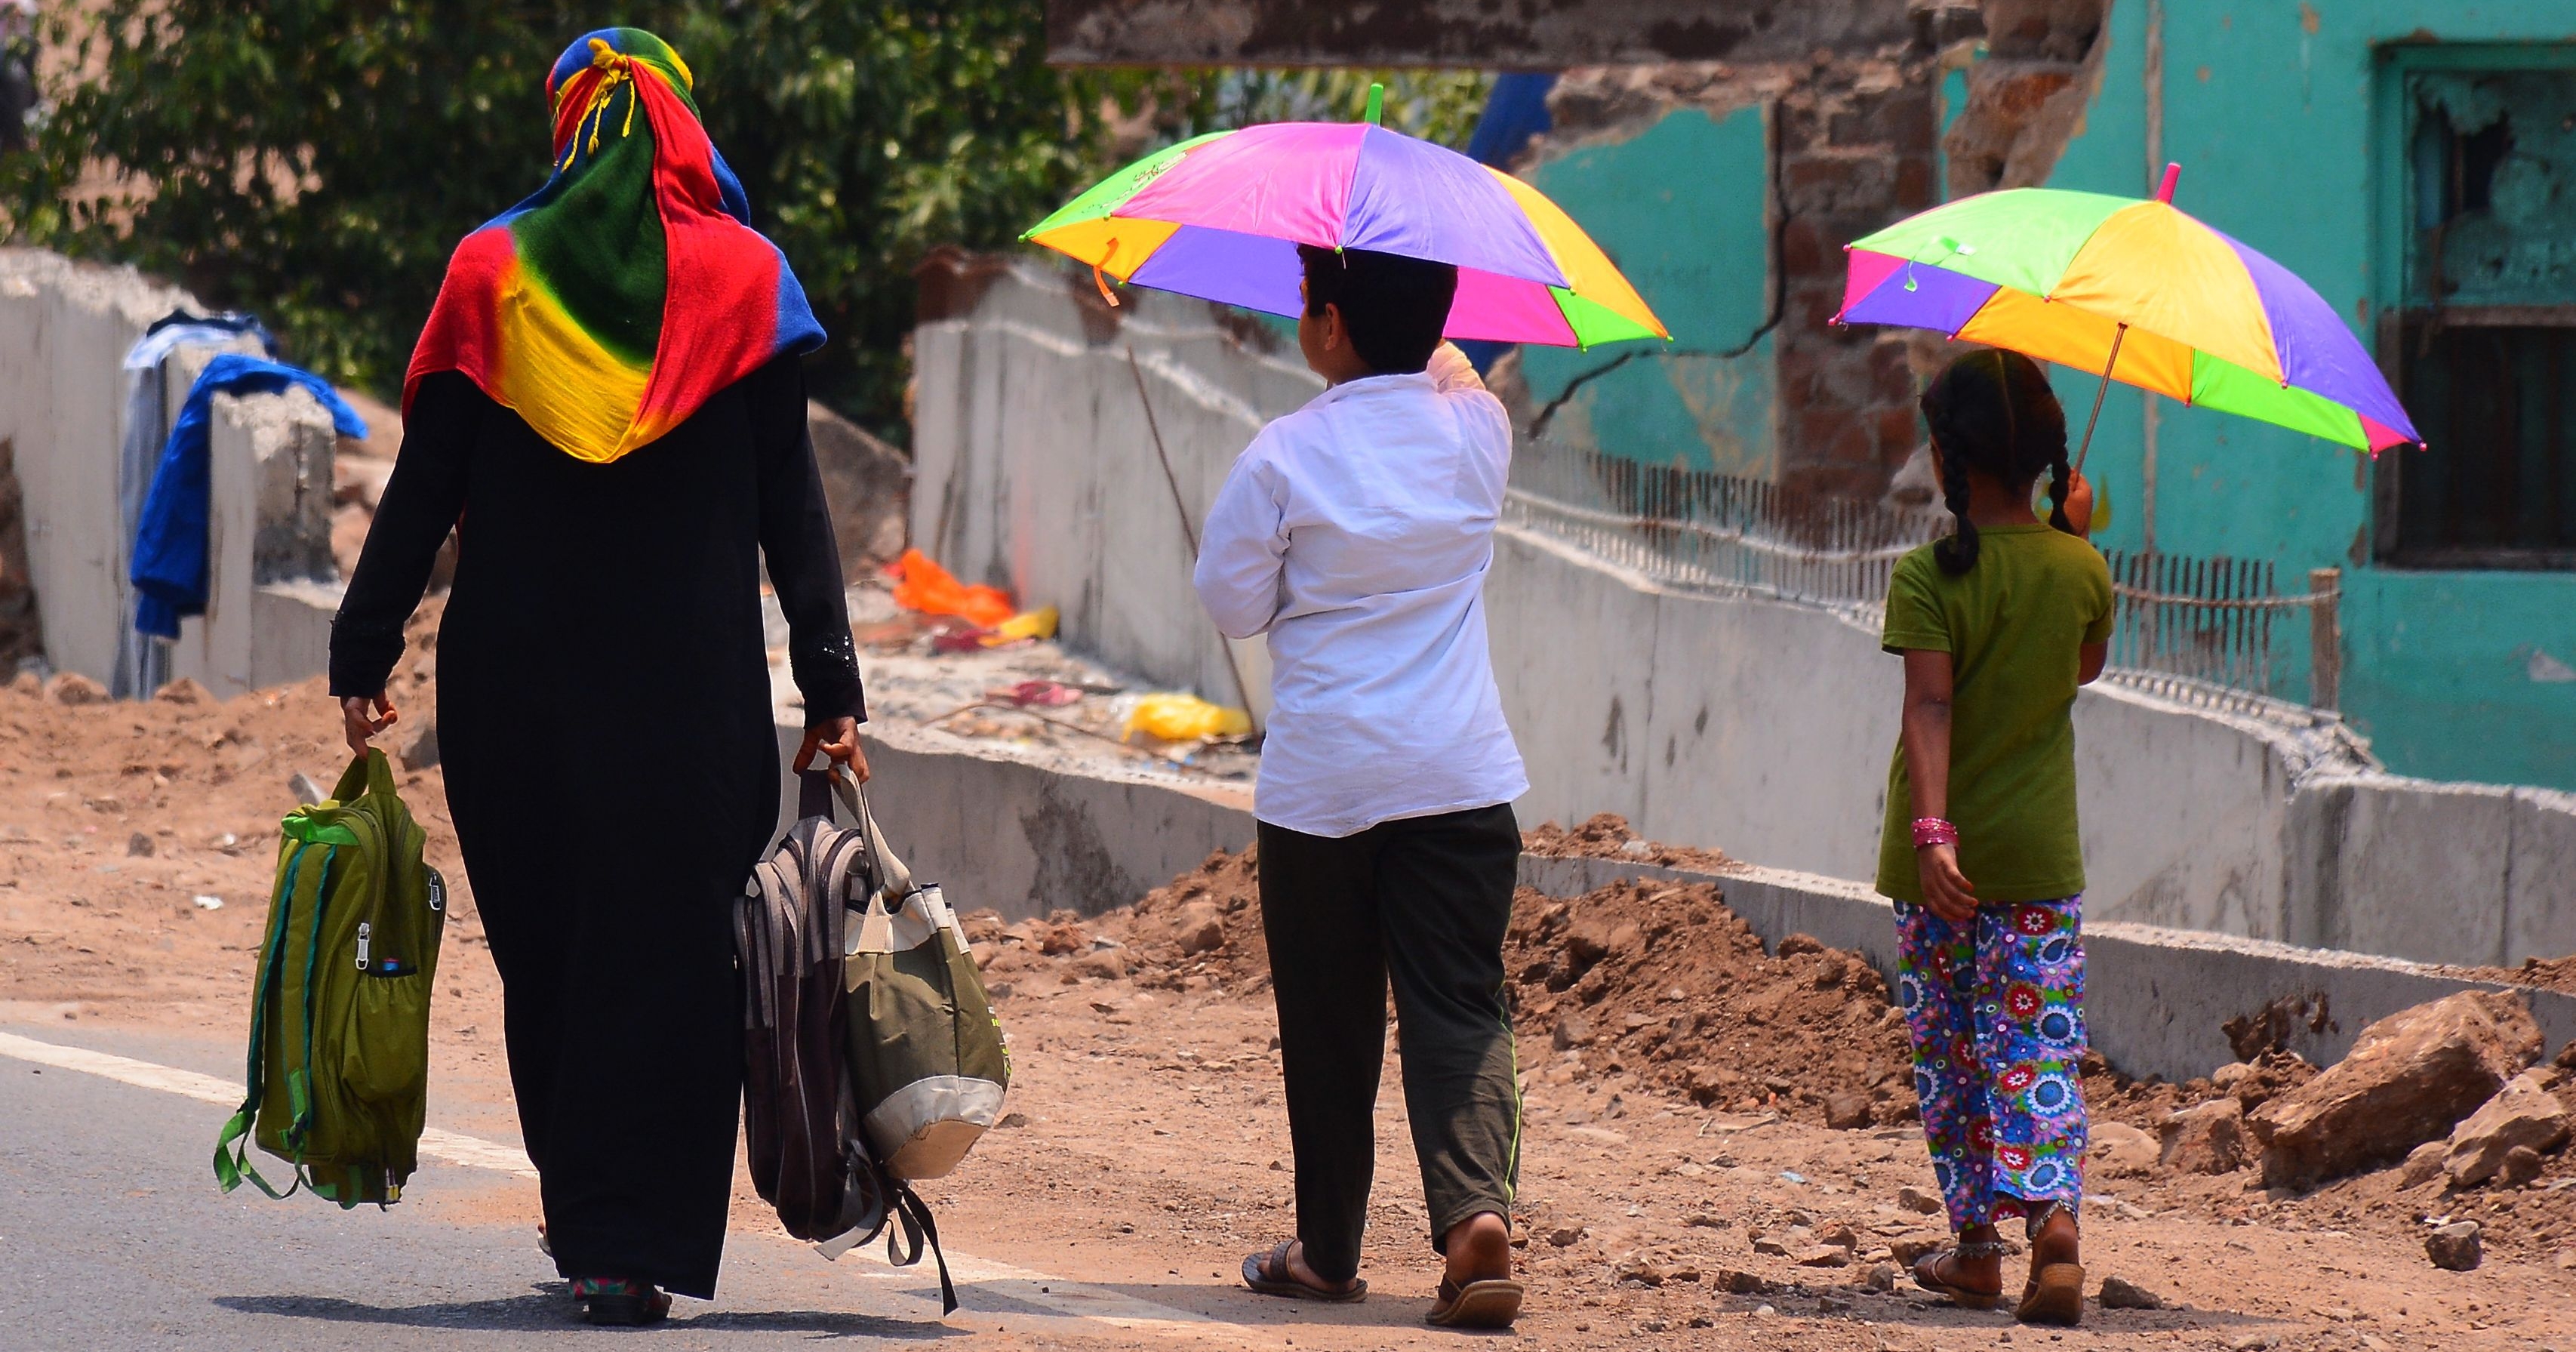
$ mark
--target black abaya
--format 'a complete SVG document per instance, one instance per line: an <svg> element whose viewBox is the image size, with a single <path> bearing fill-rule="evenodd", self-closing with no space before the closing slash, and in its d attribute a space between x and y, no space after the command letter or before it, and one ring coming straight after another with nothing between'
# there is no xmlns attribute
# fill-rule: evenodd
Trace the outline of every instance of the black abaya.
<svg viewBox="0 0 2576 1352"><path fill-rule="evenodd" d="M779 769L759 594L762 557L789 625L791 665L811 722L864 713L830 522L809 442L800 368L787 356L726 387L668 435L604 466L572 459L458 372L425 377L413 399L403 445L332 633L332 693L369 696L382 692L442 541L455 524L459 561L439 637L437 726L448 797L472 891L503 983L507 1052L526 1148L538 1167L551 1244L562 1275L643 1279L684 1295L713 1296L727 1217L744 1047L729 911L775 820Z"/></svg>

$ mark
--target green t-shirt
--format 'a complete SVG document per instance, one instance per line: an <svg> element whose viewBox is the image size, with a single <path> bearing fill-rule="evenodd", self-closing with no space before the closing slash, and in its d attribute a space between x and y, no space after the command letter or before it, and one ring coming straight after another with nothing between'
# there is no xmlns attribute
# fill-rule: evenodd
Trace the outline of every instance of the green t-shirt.
<svg viewBox="0 0 2576 1352"><path fill-rule="evenodd" d="M1943 572L1928 545L1910 552L1892 569L1882 644L1887 651L1928 650L1952 653L1954 686L1947 818L1959 828L1959 865L1982 903L2053 899L2080 893L2085 885L2078 828L2071 706L2079 686L2079 646L2108 640L2113 624L2113 595L2105 558L2085 540L2040 523L1982 528L1979 559L1963 576ZM1890 772L1877 890L1900 901L1921 902L1917 856L1911 840L1912 796L1901 735Z"/></svg>

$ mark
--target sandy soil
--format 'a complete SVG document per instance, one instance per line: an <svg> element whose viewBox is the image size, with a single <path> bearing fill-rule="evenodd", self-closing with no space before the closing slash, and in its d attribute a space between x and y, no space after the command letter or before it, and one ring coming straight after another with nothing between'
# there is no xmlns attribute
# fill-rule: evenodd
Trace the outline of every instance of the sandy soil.
<svg viewBox="0 0 2576 1352"><path fill-rule="evenodd" d="M1648 887L1565 906L1524 896L1513 945L1528 1123L1521 1216L1532 1297L1522 1339L1552 1348L1962 1349L2006 1341L2106 1348L2576 1348L2576 1158L2561 1152L2528 1187L2454 1194L2372 1173L2301 1196L2262 1192L2249 1171L2213 1177L2160 1175L2134 1152L2097 1159L2086 1220L2090 1271L2138 1283L2176 1308L2091 1312L2085 1329L2057 1334L1939 1306L1894 1280L1896 1258L1939 1237L1940 1221L1900 1204L1899 1190L1932 1188L1897 1066L1901 1046L1874 975L1829 949L1764 955L1709 888ZM1418 1325L1437 1274L1390 1066L1365 1305L1326 1308L1266 1301L1231 1290L1241 1255L1288 1233L1291 1176L1268 996L1249 934L1248 863L1222 856L1124 916L977 928L1019 1069L1011 1106L1025 1121L992 1134L958 1174L927 1189L955 1249L1262 1326L1302 1347L1438 1346L1450 1340ZM241 1026L288 775L324 778L342 763L332 705L316 682L225 703L61 706L0 691L0 1015L26 1020L198 1029ZM498 991L432 768L403 775L404 792L432 833L431 858L460 883L434 1016L434 1121L507 1139L509 1102L498 1051ZM2108 1122L2139 1122L2222 1092L2210 1085L2133 1085L2101 1073L2087 1078ZM2488 1225L2486 1265L2470 1274L2434 1270L2423 1257L2425 1220L2472 1216ZM1567 931L1607 921L1592 967L1555 987ZM1185 953L1174 929L1192 902L1220 916L1221 943ZM1817 1268L1755 1251L1758 1240L1799 1252L1849 1239L1847 1265ZM482 1190L450 1173L424 1180L501 1210L527 1206L526 1190ZM1824 1126L1834 1094L1860 1095L1868 1125ZM734 1212L745 1234L770 1228L745 1187ZM1570 1012L1584 1014L1589 1036L1557 1034ZM1104 1336L1097 1345L1163 1346L1151 1338ZM1617 956L1651 940L1655 962Z"/></svg>

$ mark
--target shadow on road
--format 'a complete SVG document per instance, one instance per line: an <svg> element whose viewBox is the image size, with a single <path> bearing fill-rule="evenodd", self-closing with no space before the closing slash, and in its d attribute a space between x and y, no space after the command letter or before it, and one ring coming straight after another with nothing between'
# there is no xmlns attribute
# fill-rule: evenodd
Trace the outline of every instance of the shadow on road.
<svg viewBox="0 0 2576 1352"><path fill-rule="evenodd" d="M216 1305L241 1313L336 1322L482 1331L567 1330L577 1323L564 1283L548 1283L523 1296L502 1299L380 1307L333 1297L290 1295L249 1295L216 1297ZM811 1311L718 1311L671 1321L674 1327L713 1331L802 1333L822 1336L912 1340L942 1338L967 1331L941 1324L848 1313Z"/></svg>

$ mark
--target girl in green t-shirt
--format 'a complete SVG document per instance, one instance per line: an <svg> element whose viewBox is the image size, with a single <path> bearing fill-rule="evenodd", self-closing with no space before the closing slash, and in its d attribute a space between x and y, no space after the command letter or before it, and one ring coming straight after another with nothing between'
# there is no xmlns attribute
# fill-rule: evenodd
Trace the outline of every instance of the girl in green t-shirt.
<svg viewBox="0 0 2576 1352"><path fill-rule="evenodd" d="M2030 1237L2031 1270L2015 1311L2023 1321L2076 1324L2084 1290L2076 1220L2087 1131L2079 1068L2088 1040L2082 1011L2081 858L2077 827L2071 708L2078 688L2101 673L2113 611L2107 564L2086 540L2092 490L2068 470L2065 415L2036 362L1991 349L1957 358L1934 379L1921 401L1955 534L1904 556L1891 574L1883 646L1904 659L1903 734L1892 763L1877 889L1894 899L1900 930L1899 1000L1911 1031L1922 1120L1958 1244L1914 1265L1917 1284L1976 1309L1996 1307L2003 1291L1997 1221L2020 1216ZM2046 473L2051 507L2045 523L2032 510L2034 484Z"/></svg>

